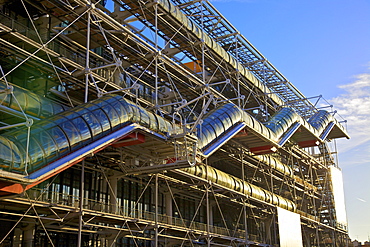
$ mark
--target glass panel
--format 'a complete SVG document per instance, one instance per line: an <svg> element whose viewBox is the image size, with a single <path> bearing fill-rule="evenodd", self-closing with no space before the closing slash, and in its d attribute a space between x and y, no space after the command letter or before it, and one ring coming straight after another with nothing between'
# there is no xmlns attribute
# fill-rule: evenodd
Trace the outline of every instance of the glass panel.
<svg viewBox="0 0 370 247"><path fill-rule="evenodd" d="M168 134L172 134L177 131L179 131L175 128L177 127L174 127L172 123L168 121L164 120L167 127L166 128L165 132L170 133Z"/></svg>
<svg viewBox="0 0 370 247"><path fill-rule="evenodd" d="M157 132L158 130L158 124L156 116L152 113L147 111L148 117L149 117L149 121L150 123L149 128Z"/></svg>
<svg viewBox="0 0 370 247"><path fill-rule="evenodd" d="M20 151L16 145L11 141L9 141L11 149L12 149L13 159L13 164L12 168L14 169L23 171L24 167L24 159L23 155L25 152Z"/></svg>
<svg viewBox="0 0 370 247"><path fill-rule="evenodd" d="M217 137L215 133L214 134L214 129L210 126L209 125L207 126L202 125L202 131L204 134L206 138L206 140L202 140L203 147L208 144Z"/></svg>
<svg viewBox="0 0 370 247"><path fill-rule="evenodd" d="M116 110L110 105L106 104L107 105L102 106L102 110L105 112L109 119L112 128L117 127L119 126L121 122L120 123L120 118Z"/></svg>
<svg viewBox="0 0 370 247"><path fill-rule="evenodd" d="M84 114L90 114L91 112L91 110L85 106L79 106L79 108L75 112L79 114L80 116Z"/></svg>
<svg viewBox="0 0 370 247"><path fill-rule="evenodd" d="M40 144L45 154L45 158L46 156L48 159L52 158L57 155L58 149L58 148L53 138L45 131L41 131L37 133L32 135L35 140Z"/></svg>
<svg viewBox="0 0 370 247"><path fill-rule="evenodd" d="M59 125L63 131L64 131L68 138L69 139L70 147L72 147L76 144L81 141L81 137L78 130L76 128L71 122L67 121L64 122Z"/></svg>
<svg viewBox="0 0 370 247"><path fill-rule="evenodd" d="M163 133L164 133L168 132L168 128L166 124L164 119L162 117L158 116L157 115L158 126L158 130Z"/></svg>
<svg viewBox="0 0 370 247"><path fill-rule="evenodd" d="M111 129L110 121L109 121L107 116L102 109L97 109L93 111L93 113L99 121L103 131L107 131Z"/></svg>
<svg viewBox="0 0 370 247"><path fill-rule="evenodd" d="M45 155L41 148L41 147L38 142L38 141L31 137L29 141L29 152L28 152L30 159L29 161L31 165L27 170L31 172L40 167L41 167L44 159Z"/></svg>
<svg viewBox="0 0 370 247"><path fill-rule="evenodd" d="M54 115L53 104L44 98L42 96L40 99L41 109L40 116L50 116Z"/></svg>
<svg viewBox="0 0 370 247"><path fill-rule="evenodd" d="M143 108L138 106L137 108L140 113L140 119L139 123L143 126L145 127L149 127L150 125L150 119L147 111Z"/></svg>
<svg viewBox="0 0 370 247"><path fill-rule="evenodd" d="M11 97L11 108L16 110L20 110L19 106L20 105L22 109L25 109L26 103L26 94L23 92L16 90L14 90L13 95L14 93L14 97ZM17 100L13 99L16 98ZM19 105L17 104L19 103ZM18 103L17 102L18 100Z"/></svg>
<svg viewBox="0 0 370 247"><path fill-rule="evenodd" d="M54 115L64 111L64 109L61 105L57 104L52 104L53 110L52 114L54 114Z"/></svg>
<svg viewBox="0 0 370 247"><path fill-rule="evenodd" d="M61 127L56 126L48 131L53 139L54 139L57 144L59 148L59 152L61 153L69 150L69 145L68 140L65 134L60 128Z"/></svg>
<svg viewBox="0 0 370 247"><path fill-rule="evenodd" d="M53 120L49 119L43 119L41 123L37 122L31 127L31 132L33 132L33 130L37 130L37 128L42 128L46 130L47 130L56 126L58 125ZM54 117L53 118L54 120Z"/></svg>
<svg viewBox="0 0 370 247"><path fill-rule="evenodd" d="M41 102L38 96L33 94L28 94L27 97L27 101L26 112L31 115L36 116L40 116L41 110Z"/></svg>
<svg viewBox="0 0 370 247"><path fill-rule="evenodd" d="M86 122L80 117L73 119L72 122L79 132L81 136L81 141L87 140L87 139L91 138L91 134L90 129Z"/></svg>
<svg viewBox="0 0 370 247"><path fill-rule="evenodd" d="M226 130L233 125L233 124L230 119L228 115L227 115L225 111L223 114L221 114L214 119L217 120L217 121L222 123L224 131L225 130Z"/></svg>
<svg viewBox="0 0 370 247"><path fill-rule="evenodd" d="M132 122L140 123L141 121L141 115L139 110L137 106L132 103L130 103L129 106L132 112L132 119L131 117Z"/></svg>
<svg viewBox="0 0 370 247"><path fill-rule="evenodd" d="M0 136L0 167L4 168L4 170L9 170L13 163L12 150L9 142L7 139Z"/></svg>
<svg viewBox="0 0 370 247"><path fill-rule="evenodd" d="M68 112L64 112L63 115L65 118L69 119L73 119L81 116L81 114L78 110L77 112L73 111L66 111Z"/></svg>
<svg viewBox="0 0 370 247"><path fill-rule="evenodd" d="M129 121L132 115L132 113L130 113L130 108L126 102L123 102L126 104L122 104L122 103L117 101L112 103L113 108L115 109L120 117L120 119L121 123L125 123Z"/></svg>
<svg viewBox="0 0 370 247"><path fill-rule="evenodd" d="M85 114L82 116L86 122L87 122L90 127L92 135L93 138L99 135L102 131L102 130L101 126L99 122L94 115L90 113L91 114Z"/></svg>
<svg viewBox="0 0 370 247"><path fill-rule="evenodd" d="M215 129L215 134L216 132L217 136L225 132L225 128L224 128L223 124L220 119L215 119L211 122L211 126Z"/></svg>

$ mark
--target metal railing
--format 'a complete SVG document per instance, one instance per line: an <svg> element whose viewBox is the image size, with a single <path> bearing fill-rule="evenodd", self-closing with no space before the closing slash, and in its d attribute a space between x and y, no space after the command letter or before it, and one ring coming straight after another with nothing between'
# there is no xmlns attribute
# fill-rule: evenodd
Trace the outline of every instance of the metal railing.
<svg viewBox="0 0 370 247"><path fill-rule="evenodd" d="M139 219L147 221L153 225L155 221L155 213L131 207L119 206L87 198L84 198L82 205L83 205L83 210L87 211L89 210L97 212L113 214L125 218ZM78 196L47 190L36 188L33 188L27 191L27 193L31 200L46 202L58 206L67 206L78 210L80 205ZM164 214L158 214L158 222L164 226L167 225L173 227L178 227L184 229L185 231L194 230L203 232L207 232L207 224L193 221L176 217L172 217ZM242 239L245 239L245 230L237 229L232 230L224 227L210 225L209 228L210 234L229 236Z"/></svg>

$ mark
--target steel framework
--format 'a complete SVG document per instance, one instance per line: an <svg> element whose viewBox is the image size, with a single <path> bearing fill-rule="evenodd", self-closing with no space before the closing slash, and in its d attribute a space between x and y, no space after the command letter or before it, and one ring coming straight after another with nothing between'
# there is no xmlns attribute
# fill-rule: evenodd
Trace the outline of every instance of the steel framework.
<svg viewBox="0 0 370 247"><path fill-rule="evenodd" d="M349 138L345 128L334 116L334 111L329 112L318 108L320 97L307 98L281 73L206 0L116 0L112 2L84 0L2 0L0 4L0 103L0 215L1 221L0 246L320 246L348 246L348 234L340 193L334 181L340 170L329 145L339 138ZM299 243L287 245L281 212L300 220L294 227L300 232Z"/></svg>

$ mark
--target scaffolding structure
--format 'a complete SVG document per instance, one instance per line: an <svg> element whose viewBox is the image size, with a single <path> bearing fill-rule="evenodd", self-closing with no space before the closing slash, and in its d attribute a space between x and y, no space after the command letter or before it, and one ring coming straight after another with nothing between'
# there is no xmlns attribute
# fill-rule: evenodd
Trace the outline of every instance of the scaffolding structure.
<svg viewBox="0 0 370 247"><path fill-rule="evenodd" d="M321 110L320 97L307 98L206 0L115 0L111 1L73 0L1 0L0 5L0 215L1 224L0 246L264 246L348 246L348 239L341 173L330 146L338 138L349 138L342 121L335 118L335 111Z"/></svg>

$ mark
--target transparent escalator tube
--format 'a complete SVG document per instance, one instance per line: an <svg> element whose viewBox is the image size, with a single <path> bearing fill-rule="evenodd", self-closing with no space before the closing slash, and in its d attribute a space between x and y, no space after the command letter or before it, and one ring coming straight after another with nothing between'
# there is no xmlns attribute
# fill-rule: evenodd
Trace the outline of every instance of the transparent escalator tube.
<svg viewBox="0 0 370 247"><path fill-rule="evenodd" d="M320 133L326 128L329 123L329 122L333 121L333 118L330 113L324 110L320 110L311 117L308 121L309 125L310 124Z"/></svg>
<svg viewBox="0 0 370 247"><path fill-rule="evenodd" d="M4 91L0 96L0 105L4 106L19 112L23 111L25 114L42 119L49 117L62 112L68 109L68 107L54 102L44 97L40 96L22 88L15 85L9 85L10 89L5 83L0 81L0 91Z"/></svg>
<svg viewBox="0 0 370 247"><path fill-rule="evenodd" d="M282 109L272 116L269 121L265 122L264 125L275 133L276 137L281 137L295 122L299 121L299 117L298 115L293 109L289 108L282 108Z"/></svg>
<svg viewBox="0 0 370 247"><path fill-rule="evenodd" d="M28 139L28 129L25 127L3 133L0 139L0 159L1 169L6 171L24 174L29 174L51 162L56 160L105 136L131 123L137 123L152 130L166 138L175 128L173 124L159 116L149 112L143 108L120 96L108 95L95 100L68 110L44 120L37 121L34 125L30 127L30 138ZM29 139L29 144L28 157L26 157L26 148Z"/></svg>
<svg viewBox="0 0 370 247"><path fill-rule="evenodd" d="M198 147L201 149L205 147L216 139L231 127L242 120L242 110L232 103L228 103L217 108L211 111L204 116L203 123L197 126L197 135L199 138L199 142Z"/></svg>

